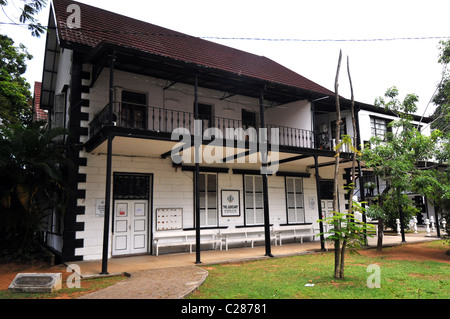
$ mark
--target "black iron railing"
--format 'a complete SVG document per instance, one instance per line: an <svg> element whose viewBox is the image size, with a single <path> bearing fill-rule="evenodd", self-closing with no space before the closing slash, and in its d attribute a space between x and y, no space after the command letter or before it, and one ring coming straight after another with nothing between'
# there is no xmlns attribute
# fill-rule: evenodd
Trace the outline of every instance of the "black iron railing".
<svg viewBox="0 0 450 319"><path fill-rule="evenodd" d="M183 128L194 134L195 130L194 114L189 112L150 106L146 106L128 103L113 102L112 119L113 126L146 130L157 132L163 132L170 133L179 128ZM256 139L259 133L258 128L254 128L245 123L241 120L219 117L205 116L199 115L204 136L213 135L217 136L216 131L220 131L224 139L245 140L249 140ZM280 145L304 148L316 148L314 135L312 131L301 129L269 124L265 126L267 129L267 140L271 143L276 142ZM90 136L92 137L101 130L102 127L109 125L110 104L108 104L98 113L90 124ZM278 137L272 134L278 131Z"/></svg>

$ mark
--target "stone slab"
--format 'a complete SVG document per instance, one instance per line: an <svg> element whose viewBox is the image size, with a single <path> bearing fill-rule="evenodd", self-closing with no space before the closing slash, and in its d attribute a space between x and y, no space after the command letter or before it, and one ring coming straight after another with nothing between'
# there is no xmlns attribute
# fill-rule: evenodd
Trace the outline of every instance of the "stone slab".
<svg viewBox="0 0 450 319"><path fill-rule="evenodd" d="M8 291L17 292L49 293L58 290L62 288L62 273L18 273L8 288Z"/></svg>

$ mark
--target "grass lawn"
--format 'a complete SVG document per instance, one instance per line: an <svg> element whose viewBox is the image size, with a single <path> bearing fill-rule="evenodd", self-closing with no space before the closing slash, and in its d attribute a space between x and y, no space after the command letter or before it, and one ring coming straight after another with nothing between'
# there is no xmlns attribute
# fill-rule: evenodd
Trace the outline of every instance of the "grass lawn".
<svg viewBox="0 0 450 319"><path fill-rule="evenodd" d="M374 250L363 250L360 254L346 255L345 280L337 280L333 279L334 261L334 253L332 252L282 258L276 258L258 261L208 266L203 267L209 271L209 276L199 290L189 296L189 299L306 299L356 299L360 298L369 299L395 299L399 298L414 299L450 299L450 257L445 257L445 250L450 247L438 241L424 244L405 245L383 249L383 253L378 253ZM373 272L367 272L367 266L375 264L380 267L380 288L367 288L367 279ZM443 260L428 260L419 256L424 251L432 251L438 255L442 255ZM307 284L314 284L314 286L304 286ZM414 251L417 255L414 259Z"/></svg>

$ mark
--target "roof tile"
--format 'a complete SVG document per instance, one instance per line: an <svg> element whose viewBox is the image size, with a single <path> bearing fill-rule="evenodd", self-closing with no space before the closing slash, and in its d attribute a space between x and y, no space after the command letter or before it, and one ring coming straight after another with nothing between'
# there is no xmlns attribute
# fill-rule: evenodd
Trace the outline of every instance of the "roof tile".
<svg viewBox="0 0 450 319"><path fill-rule="evenodd" d="M329 95L334 93L310 80L279 64L263 56L260 56L171 30L145 22L78 2L66 0L53 0L60 39L70 42L95 47L103 41L112 44L139 50L144 52L199 65L203 67L212 68L269 82ZM75 4L80 5L81 15L81 29L69 29L66 22L71 13L67 11L68 4Z"/></svg>

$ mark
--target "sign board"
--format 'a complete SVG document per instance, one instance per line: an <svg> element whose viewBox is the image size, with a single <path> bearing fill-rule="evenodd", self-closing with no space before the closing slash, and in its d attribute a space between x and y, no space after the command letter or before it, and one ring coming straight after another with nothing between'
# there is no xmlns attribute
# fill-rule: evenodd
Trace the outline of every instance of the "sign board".
<svg viewBox="0 0 450 319"><path fill-rule="evenodd" d="M240 197L239 190L222 190L221 193L222 212L222 216L225 217L240 216Z"/></svg>
<svg viewBox="0 0 450 319"><path fill-rule="evenodd" d="M182 208L159 208L155 210L157 214L156 219L156 231L165 230L170 230L181 229L183 228L182 221Z"/></svg>
<svg viewBox="0 0 450 319"><path fill-rule="evenodd" d="M96 199L96 203L95 216L99 218L104 217L105 207L105 200L103 199Z"/></svg>

